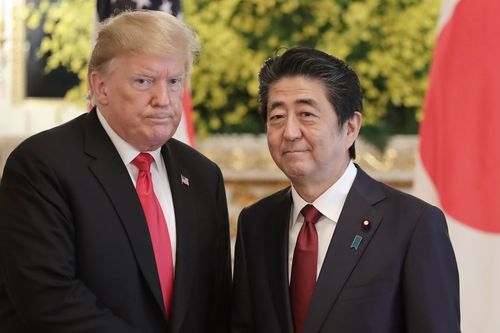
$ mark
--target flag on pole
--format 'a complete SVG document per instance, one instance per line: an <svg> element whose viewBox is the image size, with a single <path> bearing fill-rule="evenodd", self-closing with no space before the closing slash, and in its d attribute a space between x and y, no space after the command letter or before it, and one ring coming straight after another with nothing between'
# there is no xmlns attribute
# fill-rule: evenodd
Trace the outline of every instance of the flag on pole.
<svg viewBox="0 0 500 333"><path fill-rule="evenodd" d="M462 325L463 332L498 333L500 328L500 196L496 192L500 185L500 0L450 0L443 3L437 38L420 132L420 142L415 181L415 195L441 206L447 216L451 239L455 250L460 273Z"/></svg>
<svg viewBox="0 0 500 333"><path fill-rule="evenodd" d="M181 19L182 19L182 10L180 0L97 0L97 12L99 20L102 21L111 16L126 10L144 9L165 11ZM189 88L185 88L183 100L183 116L179 125L174 135L175 138L194 147L195 141L195 132L194 123L192 119L192 112L191 96Z"/></svg>

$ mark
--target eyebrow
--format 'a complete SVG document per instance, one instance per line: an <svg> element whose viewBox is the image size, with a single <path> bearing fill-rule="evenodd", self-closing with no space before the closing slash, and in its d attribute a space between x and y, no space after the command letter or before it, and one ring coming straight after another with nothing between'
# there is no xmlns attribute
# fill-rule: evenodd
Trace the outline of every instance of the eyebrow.
<svg viewBox="0 0 500 333"><path fill-rule="evenodd" d="M308 98L301 98L294 101L295 106L296 105L307 105L311 106L315 108L318 108L318 103L316 100ZM285 103L282 101L274 101L276 102L272 102L268 109L268 111L271 111L275 109L284 105Z"/></svg>

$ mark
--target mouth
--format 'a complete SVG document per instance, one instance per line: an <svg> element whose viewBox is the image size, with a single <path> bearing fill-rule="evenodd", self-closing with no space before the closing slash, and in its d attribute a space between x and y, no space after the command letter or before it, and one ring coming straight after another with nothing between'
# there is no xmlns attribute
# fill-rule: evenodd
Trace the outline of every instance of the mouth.
<svg viewBox="0 0 500 333"><path fill-rule="evenodd" d="M171 118L173 117L173 113L169 112L159 112L161 113L157 113L151 114L146 116L146 118L158 119Z"/></svg>
<svg viewBox="0 0 500 333"><path fill-rule="evenodd" d="M158 115L148 116L144 118L151 122L161 124L170 122L173 120L173 116L169 114L160 114Z"/></svg>
<svg viewBox="0 0 500 333"><path fill-rule="evenodd" d="M308 151L306 150L287 150L283 152L283 155L296 155L300 154L305 153Z"/></svg>

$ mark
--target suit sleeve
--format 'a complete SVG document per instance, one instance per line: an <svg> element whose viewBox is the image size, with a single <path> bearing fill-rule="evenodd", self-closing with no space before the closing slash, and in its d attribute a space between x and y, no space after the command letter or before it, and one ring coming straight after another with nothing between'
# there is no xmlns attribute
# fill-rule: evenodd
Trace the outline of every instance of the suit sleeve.
<svg viewBox="0 0 500 333"><path fill-rule="evenodd" d="M429 206L423 213L414 231L408 250L404 267L404 293L403 298L405 306L405 312L407 327L407 332L412 333L424 332L429 333L455 333L460 332L459 285L458 271L455 257L449 237L445 218L442 212L435 207Z"/></svg>
<svg viewBox="0 0 500 333"><path fill-rule="evenodd" d="M214 293L216 298L212 308L213 328L210 332L219 333L229 332L230 298L231 272L230 242L229 229L229 222L227 204L223 178L220 170L218 168L217 199L218 231L217 248L217 252L215 258L216 275L215 280L216 285Z"/></svg>
<svg viewBox="0 0 500 333"><path fill-rule="evenodd" d="M7 163L0 188L0 288L4 285L9 302L14 309L18 318L28 326L32 332L70 333L135 333L139 332L101 304L94 294L77 277L75 246L75 227L72 220L71 208L65 195L64 187L51 167L45 164L41 154L19 149L12 154Z"/></svg>
<svg viewBox="0 0 500 333"><path fill-rule="evenodd" d="M254 332L252 308L251 305L251 294L247 269L244 238L244 228L243 223L245 212L245 208L240 214L238 222L237 235L235 250L234 273L232 289L231 320L231 333L247 333Z"/></svg>

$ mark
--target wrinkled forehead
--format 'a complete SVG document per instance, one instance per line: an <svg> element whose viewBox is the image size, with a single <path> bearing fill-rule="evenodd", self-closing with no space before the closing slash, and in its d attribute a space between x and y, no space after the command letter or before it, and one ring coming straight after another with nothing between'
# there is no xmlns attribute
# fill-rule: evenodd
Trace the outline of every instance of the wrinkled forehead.
<svg viewBox="0 0 500 333"><path fill-rule="evenodd" d="M188 60L180 53L176 53L165 55L159 55L142 52L135 52L131 53L117 54L104 64L99 70L102 74L107 74L117 70L121 70L130 72L137 71L148 73L169 73L169 75L182 76L186 76L188 71Z"/></svg>

